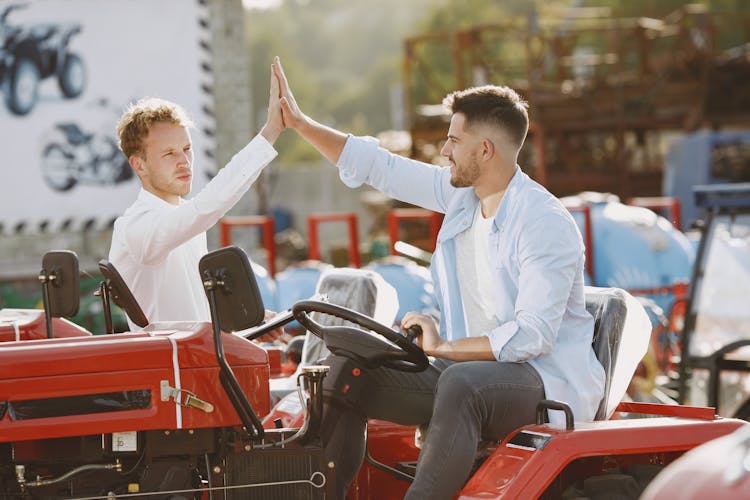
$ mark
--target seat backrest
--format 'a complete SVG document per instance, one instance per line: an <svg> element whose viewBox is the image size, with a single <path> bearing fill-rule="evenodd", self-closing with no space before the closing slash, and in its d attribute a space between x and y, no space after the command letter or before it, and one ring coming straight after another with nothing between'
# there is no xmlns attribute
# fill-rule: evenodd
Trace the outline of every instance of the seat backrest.
<svg viewBox="0 0 750 500"><path fill-rule="evenodd" d="M378 274L371 270L347 268L329 268L322 273L317 285L316 293L325 295L331 303L343 306L389 324L393 321L398 309L397 291ZM315 364L330 353L322 340L309 332L307 332L300 366ZM351 323L336 317L314 313L316 321L325 326L338 326Z"/></svg>
<svg viewBox="0 0 750 500"><path fill-rule="evenodd" d="M150 323L145 314L120 274L112 263L106 260L99 261L99 268L106 281L106 285L109 289L110 299L123 310L132 322L140 327L144 327Z"/></svg>
<svg viewBox="0 0 750 500"><path fill-rule="evenodd" d="M604 369L605 377L604 395L600 403L595 419L602 420L609 417L614 408L609 409L610 392L612 385L612 380L618 360L628 311L628 303L626 294L623 290L615 288L608 288L586 287L586 308L595 320L592 346L597 357Z"/></svg>

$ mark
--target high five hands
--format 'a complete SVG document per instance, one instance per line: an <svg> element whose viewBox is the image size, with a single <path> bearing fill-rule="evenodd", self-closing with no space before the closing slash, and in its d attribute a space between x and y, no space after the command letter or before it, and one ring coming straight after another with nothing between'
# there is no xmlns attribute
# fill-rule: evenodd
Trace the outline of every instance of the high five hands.
<svg viewBox="0 0 750 500"><path fill-rule="evenodd" d="M261 133L272 145L284 129L289 128L296 130L304 123L307 118L300 109L291 91L289 84L278 56L273 59L269 90L269 98L267 120L261 132Z"/></svg>
<svg viewBox="0 0 750 500"><path fill-rule="evenodd" d="M305 140L314 147L335 166L347 140L347 134L316 122L301 111L289 86L288 80L278 57L275 57L272 66L272 79L276 79L279 90L279 102L284 127L293 129Z"/></svg>
<svg viewBox="0 0 750 500"><path fill-rule="evenodd" d="M282 114L281 101L280 103L281 93L279 79L276 75L276 71L272 70L270 79L268 111L267 116L267 120L261 132L268 142L273 144L284 129L286 128ZM275 57L273 65L278 63L278 57Z"/></svg>
<svg viewBox="0 0 750 500"><path fill-rule="evenodd" d="M301 111L293 95L279 58L276 56L272 64L272 78L276 78L280 92L279 96L284 126L296 130L303 124L307 117Z"/></svg>

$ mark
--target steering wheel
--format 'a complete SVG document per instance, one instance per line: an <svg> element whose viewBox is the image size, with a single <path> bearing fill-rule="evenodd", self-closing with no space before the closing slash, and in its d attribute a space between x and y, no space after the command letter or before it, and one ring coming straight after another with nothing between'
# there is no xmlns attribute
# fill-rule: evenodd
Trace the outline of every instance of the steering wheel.
<svg viewBox="0 0 750 500"><path fill-rule="evenodd" d="M333 354L340 355L362 362L368 369L382 366L405 372L417 372L425 370L430 363L423 350L409 338L363 314L335 304L312 300L303 300L294 304L292 311L295 318L301 325L324 341L327 347ZM334 316L356 324L363 328L347 326L323 326L309 316L309 312L317 312ZM365 330L370 330L386 340L373 335Z"/></svg>

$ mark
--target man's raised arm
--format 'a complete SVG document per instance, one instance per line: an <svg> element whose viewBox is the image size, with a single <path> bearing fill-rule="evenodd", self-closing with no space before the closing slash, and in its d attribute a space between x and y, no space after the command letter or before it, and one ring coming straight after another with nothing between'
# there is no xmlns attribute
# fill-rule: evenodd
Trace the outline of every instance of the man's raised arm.
<svg viewBox="0 0 750 500"><path fill-rule="evenodd" d="M278 57L276 57L272 65L274 73L278 79L281 93L281 107L285 126L294 129L299 134L333 164L336 165L347 140L347 135L339 131L319 123L304 114L300 109L292 93L288 82Z"/></svg>

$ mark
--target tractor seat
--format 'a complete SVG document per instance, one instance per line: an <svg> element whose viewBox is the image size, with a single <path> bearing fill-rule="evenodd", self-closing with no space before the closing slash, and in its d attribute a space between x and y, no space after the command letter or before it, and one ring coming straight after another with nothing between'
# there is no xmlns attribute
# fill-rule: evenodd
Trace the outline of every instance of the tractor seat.
<svg viewBox="0 0 750 500"><path fill-rule="evenodd" d="M106 260L101 260L98 265L101 273L104 277L110 300L120 307L134 324L142 328L148 325L149 321L136 299L120 274L112 263ZM105 311L105 314L111 314L111 311ZM111 324L111 315L109 321Z"/></svg>
<svg viewBox="0 0 750 500"><path fill-rule="evenodd" d="M385 324L392 324L398 310L397 291L381 276L373 270L346 268L328 268L321 273L316 288L316 294L325 295L330 303L346 307L371 317ZM271 379L271 397L274 404L290 393L296 391L296 381L302 367L317 364L330 354L323 340L307 331L304 338L300 362L294 376L285 378ZM339 326L349 323L344 320L330 315L315 313L316 319L320 324L327 326Z"/></svg>
<svg viewBox="0 0 750 500"><path fill-rule="evenodd" d="M608 404L614 369L618 360L618 356L628 310L627 305L627 299L624 291L617 288L608 288L586 287L585 293L586 309L595 319L592 347L605 372L604 394L594 420L605 420L612 414L608 410Z"/></svg>

